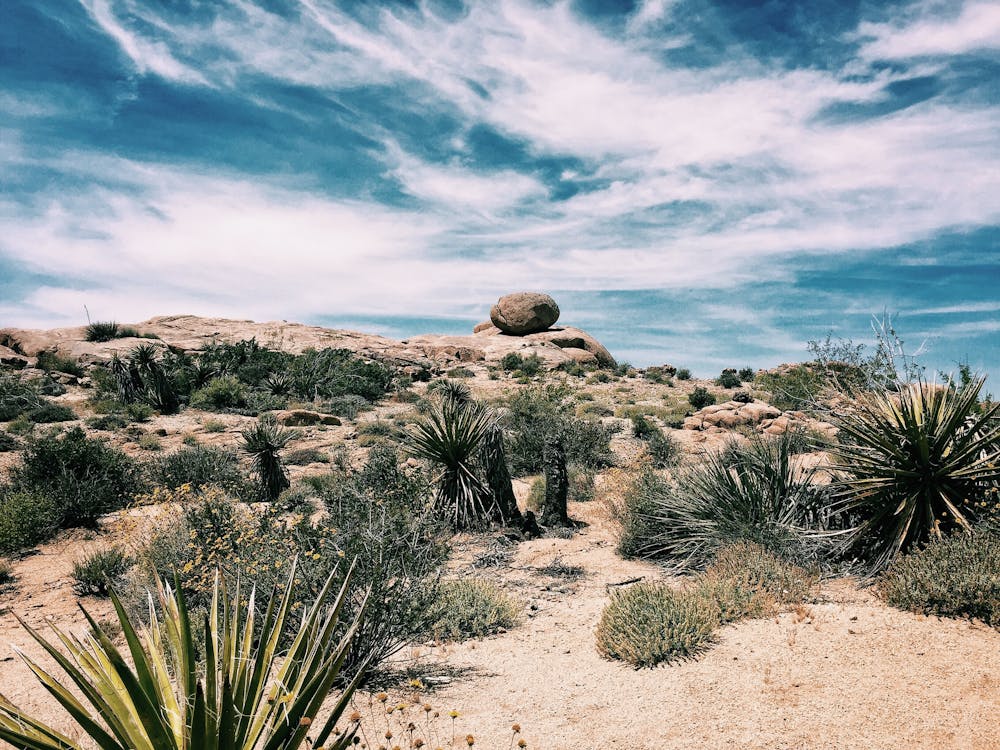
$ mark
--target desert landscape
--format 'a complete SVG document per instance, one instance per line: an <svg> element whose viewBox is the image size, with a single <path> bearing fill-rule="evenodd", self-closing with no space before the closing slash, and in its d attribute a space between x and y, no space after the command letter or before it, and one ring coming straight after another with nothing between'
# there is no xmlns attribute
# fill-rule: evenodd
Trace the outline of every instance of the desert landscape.
<svg viewBox="0 0 1000 750"><path fill-rule="evenodd" d="M108 322L55 330L0 329L0 695L0 739L13 747L119 747L98 742L32 674L32 662L82 697L25 624L51 640L53 624L95 650L121 648L125 666L138 663L120 618L147 628L158 579L178 588L190 606L197 636L190 647L203 673L211 598L257 582L257 604L237 592L231 606L258 617L248 628L254 644L267 641L266 593L284 588L294 559L297 567L288 590L291 632L345 583L340 638L355 623L336 669L328 662L330 698L293 723L309 746L325 713L340 712L326 747L735 748L999 748L1000 735L1000 553L996 408L973 373L943 383L830 339L804 362L761 371L735 365L712 379L693 378L680 361L639 368L620 361L588 332L563 324L554 299L528 292L503 296L469 335L423 335L403 340L292 323L167 316L127 325ZM183 697L181 650L162 645L167 679ZM13 739L27 717L53 729L63 739ZM279 689L291 636L279 640L267 684ZM932 455L959 457L931 475L919 471L921 439ZM152 609L166 624L172 594ZM214 589L217 569L230 587Z"/></svg>

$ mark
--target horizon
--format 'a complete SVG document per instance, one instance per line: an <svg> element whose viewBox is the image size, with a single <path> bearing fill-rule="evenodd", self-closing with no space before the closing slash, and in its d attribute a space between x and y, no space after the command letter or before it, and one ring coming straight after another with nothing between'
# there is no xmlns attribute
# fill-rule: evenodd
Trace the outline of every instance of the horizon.
<svg viewBox="0 0 1000 750"><path fill-rule="evenodd" d="M724 367L766 367L808 359L806 342L832 336L871 344L871 316L892 315L901 337L931 372L954 372L962 361L984 374L1000 367L1000 7L988 2L780 0L754 6L734 0L366 3L290 0L161 3L87 0L50 7L21 0L7 6L0 39L0 326L51 328L107 319L131 322L180 311L212 317L281 319L402 337L427 332L470 333L500 295L525 289L550 292L563 311L559 322L592 332L618 358L642 366L667 362L710 378Z"/></svg>

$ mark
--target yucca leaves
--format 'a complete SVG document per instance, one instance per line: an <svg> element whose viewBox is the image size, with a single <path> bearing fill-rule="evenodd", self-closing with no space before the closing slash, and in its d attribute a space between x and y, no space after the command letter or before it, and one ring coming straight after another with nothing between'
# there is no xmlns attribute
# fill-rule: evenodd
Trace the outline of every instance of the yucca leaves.
<svg viewBox="0 0 1000 750"><path fill-rule="evenodd" d="M450 521L454 528L469 528L484 524L493 514L491 491L477 475L475 459L480 446L492 428L496 419L492 411L475 402L464 402L451 398L444 398L439 409L429 414L425 420L415 425L410 434L408 449L412 455L431 461L441 467L436 498L438 508Z"/></svg>
<svg viewBox="0 0 1000 750"><path fill-rule="evenodd" d="M317 733L313 722L337 678L357 628L357 620L337 642L338 620L349 590L350 571L330 607L325 604L337 574L334 570L302 619L289 650L279 657L278 646L291 618L294 565L285 588L272 594L259 628L255 622L256 590L251 590L244 602L239 582L231 598L221 577L216 579L210 608L204 618L204 661L199 662L184 593L158 581L155 601L150 594L150 626L136 629L116 596L112 597L130 659L126 659L103 629L83 610L92 631L82 638L51 627L61 648L25 624L21 624L63 671L90 707L81 702L63 683L24 654L20 654L38 680L99 750L294 750L306 743L341 750L351 744L353 732L342 733L332 744L325 745L366 669L365 661ZM82 750L83 745L32 718L0 695L0 740L31 750Z"/></svg>
<svg viewBox="0 0 1000 750"><path fill-rule="evenodd" d="M874 568L882 568L901 551L951 530L968 529L975 520L975 500L989 485L1000 482L1000 423L997 404L977 414L978 397L985 379L976 378L959 390L921 381L901 387L898 392L880 391L859 395L838 419L842 442L835 453L835 466L841 471L835 508L859 517L859 524L847 544L869 545Z"/></svg>

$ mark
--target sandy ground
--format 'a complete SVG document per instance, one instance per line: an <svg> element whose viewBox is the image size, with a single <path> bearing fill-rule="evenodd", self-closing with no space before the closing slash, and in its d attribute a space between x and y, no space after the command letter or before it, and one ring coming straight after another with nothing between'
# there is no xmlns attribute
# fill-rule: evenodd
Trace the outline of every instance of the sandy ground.
<svg viewBox="0 0 1000 750"><path fill-rule="evenodd" d="M467 564L490 543L485 539L468 538L458 542L456 570L497 580L525 607L520 626L503 635L456 645L421 645L400 654L400 662L428 684L450 680L420 697L442 713L440 733L449 741L452 728L446 712L459 711L453 726L461 746L467 733L476 736L476 747L508 748L512 723L519 723L530 748L560 749L614 747L643 749L666 748L1000 748L1000 633L977 623L917 616L890 609L847 580L824 584L813 602L797 611L721 629L717 643L698 659L642 672L602 659L594 648L594 630L607 597L607 585L635 577L660 578L655 566L622 560L614 554L613 529L600 503L574 504L571 514L590 524L570 539L542 539L519 544L508 565L498 568L472 568ZM0 688L14 702L66 727L65 718L10 650L10 643L38 653L13 618L13 611L38 625L48 616L63 624L80 624L68 575L72 563L92 542L77 534L63 537L16 564L18 583L0 593ZM86 599L85 604L97 617L108 616L107 603ZM411 689L394 690L391 700L412 700ZM359 694L356 704L367 714L368 694Z"/></svg>

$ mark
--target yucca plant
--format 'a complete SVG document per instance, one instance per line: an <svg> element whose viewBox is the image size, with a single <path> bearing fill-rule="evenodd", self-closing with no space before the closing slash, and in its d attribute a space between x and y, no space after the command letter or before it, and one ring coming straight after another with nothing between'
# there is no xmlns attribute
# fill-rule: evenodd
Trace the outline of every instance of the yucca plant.
<svg viewBox="0 0 1000 750"><path fill-rule="evenodd" d="M85 331L85 337L88 342L107 342L120 336L120 327L118 323L113 321L96 321L88 324Z"/></svg>
<svg viewBox="0 0 1000 750"><path fill-rule="evenodd" d="M496 418L492 411L475 402L461 403L446 397L437 409L412 428L407 447L409 452L416 457L428 460L441 467L435 501L438 509L450 522L454 528L469 528L479 526L488 521L494 513L492 494L477 473L475 459L480 446L490 431Z"/></svg>
<svg viewBox="0 0 1000 750"><path fill-rule="evenodd" d="M332 690L356 629L356 622L337 642L338 618L349 591L350 572L331 606L324 605L336 576L332 573L301 621L287 653L279 660L278 648L290 620L295 566L283 591L273 591L261 624L255 621L255 591L243 592L238 581L232 598L217 576L210 605L203 625L204 653L199 655L183 592L158 581L155 606L150 595L150 626L136 628L115 595L113 601L127 647L127 655L119 651L106 631L84 610L91 632L82 638L52 627L61 648L24 623L20 623L63 670L90 708L55 677L23 653L19 654L49 693L69 714L89 741L86 745L29 716L0 695L0 739L25 750L78 750L95 746L101 750L294 750L307 743L314 748L341 749L351 745L354 731L343 732L327 744L365 670L361 669L344 690L322 725L314 725L323 701Z"/></svg>
<svg viewBox="0 0 1000 750"><path fill-rule="evenodd" d="M991 486L1000 482L1000 403L979 411L978 397L985 380L979 376L958 390L918 380L895 391L881 390L858 396L838 418L841 442L835 453L835 465L840 471L834 507L857 517L859 522L844 546L860 547L876 570L884 567L899 553L931 538L937 538L951 531L970 529L977 517L977 507Z"/></svg>
<svg viewBox="0 0 1000 750"><path fill-rule="evenodd" d="M279 453L295 434L291 431L280 428L273 419L262 419L254 425L242 430L243 448L252 458L253 471L258 479L261 499L268 501L275 501L291 484Z"/></svg>

